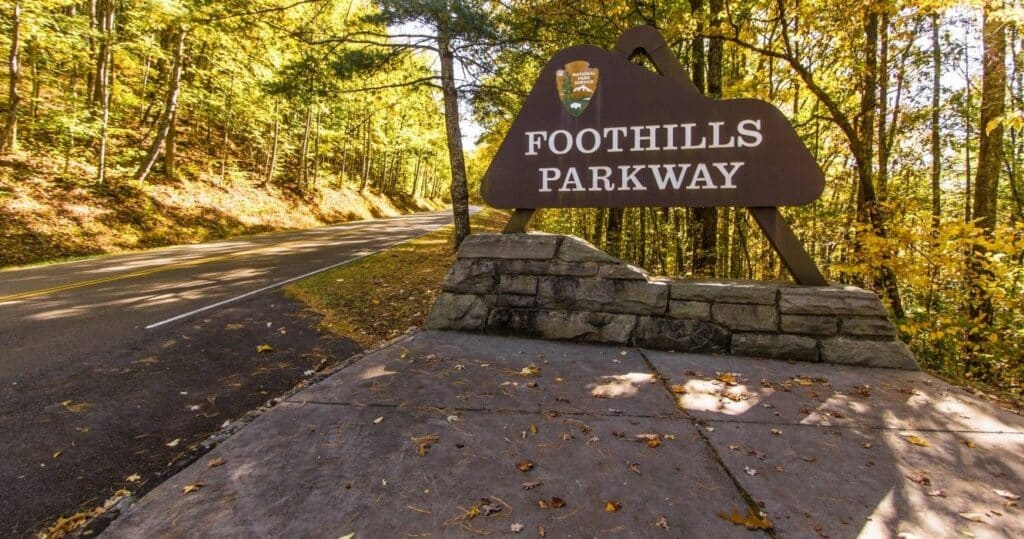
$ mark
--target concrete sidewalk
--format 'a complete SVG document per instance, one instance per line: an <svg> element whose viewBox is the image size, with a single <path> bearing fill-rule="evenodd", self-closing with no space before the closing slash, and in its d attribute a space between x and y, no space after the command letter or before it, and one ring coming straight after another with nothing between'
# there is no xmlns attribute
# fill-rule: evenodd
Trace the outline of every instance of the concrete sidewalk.
<svg viewBox="0 0 1024 539"><path fill-rule="evenodd" d="M410 334L285 400L129 508L104 532L107 537L187 536L368 538L499 535L566 537L743 537L770 534L787 537L943 537L967 533L979 538L1024 536L1024 512L1013 497L1024 493L1024 419L923 373L660 352L614 347L429 331ZM773 529L750 530L766 523L754 512L763 510Z"/></svg>

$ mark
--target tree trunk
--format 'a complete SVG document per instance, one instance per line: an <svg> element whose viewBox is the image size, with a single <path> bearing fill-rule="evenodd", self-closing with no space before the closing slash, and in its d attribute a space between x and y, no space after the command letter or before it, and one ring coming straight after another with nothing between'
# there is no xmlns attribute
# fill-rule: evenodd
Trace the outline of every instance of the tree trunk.
<svg viewBox="0 0 1024 539"><path fill-rule="evenodd" d="M972 139L972 134L970 112L972 101L972 84L970 76L970 57L969 50L965 48L964 53L964 71L965 93L964 121L965 131L964 143L965 153L965 159L964 163L965 167L965 189L964 220L966 224L972 222L972 205L973 201L972 188L972 177L971 150L970 146ZM969 22L965 20L965 32L969 30L970 26Z"/></svg>
<svg viewBox="0 0 1024 539"><path fill-rule="evenodd" d="M20 98L17 87L19 79L19 65L20 29L21 17L20 2L15 0L12 13L12 19L11 42L9 56L9 84L7 116L5 121L3 130L0 134L0 154L15 151L17 138L17 115Z"/></svg>
<svg viewBox="0 0 1024 539"><path fill-rule="evenodd" d="M164 112L159 121L154 139L145 158L135 174L135 178L141 181L146 179L155 163L171 127L176 112L183 66L183 55L187 30L179 28L175 33L173 59L171 72L169 77L165 101Z"/></svg>
<svg viewBox="0 0 1024 539"><path fill-rule="evenodd" d="M279 149L280 125L280 115L278 109L279 102L275 101L274 118L272 141L268 161L267 169L265 177L265 183L273 181Z"/></svg>
<svg viewBox="0 0 1024 539"><path fill-rule="evenodd" d="M299 171L298 188L300 192L304 192L308 181L308 163L307 159L312 119L312 106L307 103L304 127L303 138L300 146Z"/></svg>
<svg viewBox="0 0 1024 539"><path fill-rule="evenodd" d="M617 257L621 257L622 231L624 209L620 208L610 208L608 211L608 217L606 230L607 246L606 251L613 256Z"/></svg>
<svg viewBox="0 0 1024 539"><path fill-rule="evenodd" d="M889 163L888 140L887 142L888 127L889 63L889 17L888 12L881 14L879 63L878 76L879 93L878 102L878 146L877 153L878 157L877 188L879 200L886 201L889 175L888 167Z"/></svg>
<svg viewBox="0 0 1024 539"><path fill-rule="evenodd" d="M977 171L974 190L973 216L986 237L990 239L997 221L997 207L998 181L1002 162L1004 128L1000 120L1005 112L1005 92L1006 76L1005 59L1006 45L1005 22L992 16L996 6L987 2L984 10L982 84L979 130L980 136ZM989 326L993 319L994 307L991 295L984 283L992 278L984 259L988 248L979 243L974 245L971 260L971 278L972 282L970 312L971 318L981 327ZM982 335L971 332L972 342L979 342ZM979 359L976 355L972 360L976 367Z"/></svg>
<svg viewBox="0 0 1024 539"><path fill-rule="evenodd" d="M694 208L691 212L691 229L695 232L692 243L692 266L695 275L713 277L717 266L718 228L718 208ZM704 79L704 72L706 68L706 93L703 80L697 88L710 97L717 99L722 96L722 73L723 41L719 38L710 38L705 58L703 47L703 41L694 39L693 66L693 73L700 73L700 78ZM718 16L722 9L722 0L710 0L709 7L713 18L710 26L717 32L719 23ZM692 12L699 17L703 15L703 0L691 0L690 4Z"/></svg>
<svg viewBox="0 0 1024 539"><path fill-rule="evenodd" d="M101 122L100 145L98 153L97 182L103 184L106 178L106 163L108 139L110 108L112 96L112 82L113 74L112 47L114 31L115 11L115 4L113 0L101 0L102 17L100 21L100 28L102 36L96 74L96 102L101 108Z"/></svg>
<svg viewBox="0 0 1024 539"><path fill-rule="evenodd" d="M93 89L93 93L89 98L93 109L103 106L109 92L110 76L108 72L111 66L112 48L112 39L114 28L114 20L116 5L114 0L99 0L96 4L96 23L101 36L98 51L96 55L96 63Z"/></svg>
<svg viewBox="0 0 1024 539"><path fill-rule="evenodd" d="M170 180L176 179L176 173L177 121L177 111L171 116L165 144L164 156L163 160L165 177Z"/></svg>
<svg viewBox="0 0 1024 539"><path fill-rule="evenodd" d="M441 68L442 89L445 112L446 135L452 179L450 189L453 209L454 227L454 248L458 249L464 239L471 233L466 172L461 137L461 129L459 124L458 93L454 78L454 62L453 53L447 34L439 29L437 39Z"/></svg>
<svg viewBox="0 0 1024 539"><path fill-rule="evenodd" d="M931 18L932 26L932 67L931 126L931 206L932 228L937 231L941 224L941 174L940 117L942 61L942 55L940 43L940 27L941 21L939 13L934 13Z"/></svg>

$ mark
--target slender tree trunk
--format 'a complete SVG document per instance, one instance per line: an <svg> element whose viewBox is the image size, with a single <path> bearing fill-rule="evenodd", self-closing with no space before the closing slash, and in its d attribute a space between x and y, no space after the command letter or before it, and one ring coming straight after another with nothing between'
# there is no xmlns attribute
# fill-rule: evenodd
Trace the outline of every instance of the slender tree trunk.
<svg viewBox="0 0 1024 539"><path fill-rule="evenodd" d="M940 29L941 21L940 14L936 12L931 16L932 58L932 67L931 126L931 206L932 228L937 231L941 224L941 175L940 116L941 92L942 58L940 39Z"/></svg>
<svg viewBox="0 0 1024 539"><path fill-rule="evenodd" d="M272 182L275 171L279 148L280 126L280 116L278 108L279 102L275 101L274 115L273 132L271 145L271 149L269 155L267 169L265 178L265 182Z"/></svg>
<svg viewBox="0 0 1024 539"><path fill-rule="evenodd" d="M163 162L164 166L164 174L167 179L172 180L176 180L176 173L177 123L177 111L170 117L165 145Z"/></svg>
<svg viewBox="0 0 1024 539"><path fill-rule="evenodd" d="M155 163L172 125L172 121L175 117L178 101L183 64L184 47L187 30L179 28L175 33L173 59L171 71L168 82L163 115L159 121L154 139L145 158L134 175L137 180L145 180Z"/></svg>
<svg viewBox="0 0 1024 539"><path fill-rule="evenodd" d="M622 230L624 210L621 208L610 208L608 211L608 217L606 230L607 246L606 251L613 256L617 257L621 257L622 238Z"/></svg>
<svg viewBox="0 0 1024 539"><path fill-rule="evenodd" d="M421 156L417 155L414 167L413 182L410 194L411 197L415 198L419 182L420 167L421 161Z"/></svg>
<svg viewBox="0 0 1024 539"><path fill-rule="evenodd" d="M115 4L113 0L101 0L102 17L99 24L102 35L96 73L96 96L97 102L101 108L101 128L97 172L97 183L104 184L106 177L106 165L110 109L112 97L112 86L113 72L112 51L115 23Z"/></svg>
<svg viewBox="0 0 1024 539"><path fill-rule="evenodd" d="M20 33L21 15L20 2L15 0L12 12L12 19L11 42L8 61L9 75L8 108L3 130L0 134L0 154L14 151L17 143L17 116L20 99L17 86L19 79L19 61Z"/></svg>
<svg viewBox="0 0 1024 539"><path fill-rule="evenodd" d="M998 182L1003 155L1003 143L1004 127L999 120L1005 112L1005 96L1006 70L1005 66L1006 38L1005 22L992 16L998 6L996 2L986 3L984 12L983 37L982 90L979 129L980 136L977 172L975 179L973 215L986 237L990 238L997 222ZM987 326L991 324L994 314L993 300L985 282L992 278L984 259L988 249L980 243L974 246L971 261L972 297L970 307L971 318L980 326ZM972 332L973 342L980 342L981 335ZM980 358L974 357L972 362L977 366Z"/></svg>
<svg viewBox="0 0 1024 539"><path fill-rule="evenodd" d="M965 151L965 190L964 221L969 224L973 219L972 210L973 196L972 192L973 182L972 175L971 152L972 131L971 124L970 111L973 100L972 96L970 70L970 57L969 50L965 47L964 52L965 103L964 123L965 131L964 145ZM965 22L965 32L969 30L969 23Z"/></svg>
<svg viewBox="0 0 1024 539"><path fill-rule="evenodd" d="M308 181L308 152L312 118L312 106L307 103L305 118L303 136L302 141L300 146L299 173L298 187L300 192L304 192Z"/></svg>
<svg viewBox="0 0 1024 539"><path fill-rule="evenodd" d="M41 84L38 61L39 59L39 41L37 36L32 36L30 43L30 57L32 82L30 112L30 116L33 121L33 130L35 130L35 125L38 115L38 104L40 100L41 88Z"/></svg>
<svg viewBox="0 0 1024 539"><path fill-rule="evenodd" d="M454 57L448 37L443 30L438 30L437 40L441 67L442 90L444 105L447 142L452 178L450 190L452 201L455 233L454 248L458 249L462 242L472 232L469 216L468 188L459 121L458 94L454 77Z"/></svg>
<svg viewBox="0 0 1024 539"><path fill-rule="evenodd" d="M880 201L886 200L887 196L889 173L888 167L889 163L888 141L887 136L888 132L889 78L889 16L887 12L881 14L880 35L879 67L877 80L879 88L878 105L878 137L877 152L878 160L877 183L877 195Z"/></svg>

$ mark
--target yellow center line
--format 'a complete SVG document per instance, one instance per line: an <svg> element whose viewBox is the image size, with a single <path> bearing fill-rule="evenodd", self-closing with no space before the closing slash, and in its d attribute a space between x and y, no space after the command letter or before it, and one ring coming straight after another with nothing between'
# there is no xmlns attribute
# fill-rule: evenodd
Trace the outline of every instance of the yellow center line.
<svg viewBox="0 0 1024 539"><path fill-rule="evenodd" d="M0 297L0 303L24 299L100 284L158 273L171 270L185 268L224 260L246 255L256 254L261 252L285 248L295 244L308 243L308 239L289 242L221 255L185 261L128 273L75 282L37 290L22 292Z"/></svg>

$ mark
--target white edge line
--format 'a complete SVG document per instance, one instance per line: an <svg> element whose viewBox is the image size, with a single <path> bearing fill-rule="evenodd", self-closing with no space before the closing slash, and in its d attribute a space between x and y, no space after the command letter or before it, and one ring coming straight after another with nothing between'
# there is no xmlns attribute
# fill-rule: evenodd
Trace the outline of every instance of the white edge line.
<svg viewBox="0 0 1024 539"><path fill-rule="evenodd" d="M335 264L320 268L301 275L284 280L222 301L145 326L143 330L148 330L192 316L199 313L219 307L290 283L311 276L351 263L401 244L434 232L436 230L432 230L419 235L404 239L387 245L378 249Z"/></svg>

